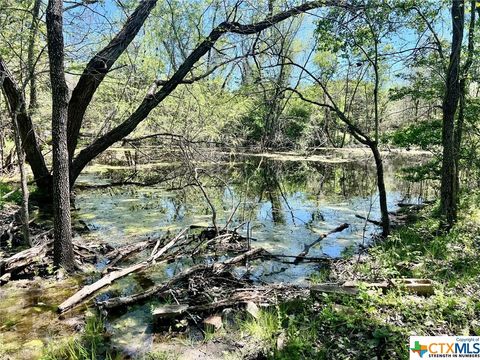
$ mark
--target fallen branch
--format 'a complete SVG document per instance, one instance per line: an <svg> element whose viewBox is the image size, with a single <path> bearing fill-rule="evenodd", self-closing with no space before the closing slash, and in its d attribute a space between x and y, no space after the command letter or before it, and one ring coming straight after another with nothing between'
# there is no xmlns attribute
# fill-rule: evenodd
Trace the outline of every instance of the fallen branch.
<svg viewBox="0 0 480 360"><path fill-rule="evenodd" d="M2 273L6 273L17 272L21 270L30 265L42 260L48 249L48 246L53 242L48 242L41 245L36 246L22 251L4 260L0 260L0 269Z"/></svg>
<svg viewBox="0 0 480 360"><path fill-rule="evenodd" d="M169 280L161 284L154 286L146 291L129 296L113 298L99 303L96 305L106 309L112 309L133 304L137 302L143 301L155 295L160 295L170 290L174 284L187 279L194 273L202 271L211 270L214 274L218 274L224 271L229 267L233 265L244 261L248 259L259 255L265 252L265 250L261 248L256 248L222 262L218 262L213 264L200 264L186 269L174 276Z"/></svg>
<svg viewBox="0 0 480 360"><path fill-rule="evenodd" d="M108 264L102 272L104 274L106 273L119 262L131 256L135 253L137 253L146 249L156 243L156 241L152 239L148 239L148 240L140 242L134 244L130 244L115 249L106 255L106 258L110 260Z"/></svg>
<svg viewBox="0 0 480 360"><path fill-rule="evenodd" d="M306 244L303 251L299 254L298 254L293 262L295 265L299 263L305 259L309 252L311 248L317 244L330 235L336 233L340 232L348 228L349 224L345 223L327 233L320 235L320 237L316 240L310 244Z"/></svg>
<svg viewBox="0 0 480 360"><path fill-rule="evenodd" d="M17 191L18 191L18 189L14 189L2 196L2 200L6 200L7 199Z"/></svg>
<svg viewBox="0 0 480 360"><path fill-rule="evenodd" d="M81 289L76 293L59 305L57 312L61 314L82 303L93 294L102 288L110 284L114 281L137 271L145 269L152 264L162 255L168 250L184 235L188 228L183 230L173 239L147 260L133 265L124 269L114 271L106 275L94 283L86 286Z"/></svg>
<svg viewBox="0 0 480 360"><path fill-rule="evenodd" d="M378 226L382 226L382 223L379 221L371 219L368 218L358 214L357 214L354 216L360 219L364 220L368 222Z"/></svg>
<svg viewBox="0 0 480 360"><path fill-rule="evenodd" d="M123 277L135 271L145 268L149 263L143 262L131 266L127 268L112 272L103 277L99 280L92 284L86 286L59 305L57 310L60 314L65 312L69 310L79 304L85 299L100 289L110 284L115 280Z"/></svg>
<svg viewBox="0 0 480 360"><path fill-rule="evenodd" d="M299 259L301 261L316 262L320 263L325 262L331 262L336 260L336 259L329 256L316 257L312 257L296 255L273 254L272 254L268 253L263 255L264 257L274 259L278 259L284 263L293 264L298 264L298 262L296 263L295 262L295 260ZM289 262L281 260L283 258L291 258L296 259L290 262Z"/></svg>
<svg viewBox="0 0 480 360"><path fill-rule="evenodd" d="M202 312L209 312L220 309L239 305L254 301L258 301L264 298L260 294L253 292L247 292L243 293L235 294L234 295L226 299L210 303L189 306L185 304L173 305L163 305L153 309L152 313L155 324L163 320L172 319L183 315L187 313Z"/></svg>

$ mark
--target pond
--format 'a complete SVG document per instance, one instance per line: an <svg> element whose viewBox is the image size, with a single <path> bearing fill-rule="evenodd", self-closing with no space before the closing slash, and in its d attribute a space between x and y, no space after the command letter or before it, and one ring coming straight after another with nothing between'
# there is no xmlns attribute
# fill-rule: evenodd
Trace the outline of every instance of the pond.
<svg viewBox="0 0 480 360"><path fill-rule="evenodd" d="M196 161L195 167L203 172L200 180L210 201L216 210L217 223L222 226L231 218L230 228L238 227L245 235L249 230L253 247L260 246L274 254L297 255L320 236L345 223L350 225L346 230L331 235L310 250L309 257L322 256L339 257L346 251L353 251L361 244L366 245L378 228L362 219L358 215L376 220L380 219L373 161L366 150L325 150L314 155L306 155L287 153L261 154L231 154L218 152ZM107 184L121 179L148 178L151 183L160 182L149 186L125 186L83 190L77 194L76 204L78 217L83 220L92 231L88 237L93 240L106 241L115 247L176 231L193 224L212 225L212 210L199 187L195 185L189 164L148 159L137 161L136 166L125 166L132 155L122 149L118 149L100 164L93 166L79 179L79 184ZM429 184L408 182L401 174L402 168L421 162L426 157L415 154L386 153L385 169L389 211L395 211L399 202L418 203L436 195ZM316 269L313 265L289 266L268 261L253 270L252 275L253 280L292 282L302 282Z"/></svg>

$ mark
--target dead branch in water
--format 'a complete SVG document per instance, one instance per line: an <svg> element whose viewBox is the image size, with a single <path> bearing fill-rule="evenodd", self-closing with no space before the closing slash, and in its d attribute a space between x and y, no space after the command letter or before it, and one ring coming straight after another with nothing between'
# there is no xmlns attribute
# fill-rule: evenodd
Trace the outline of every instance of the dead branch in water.
<svg viewBox="0 0 480 360"><path fill-rule="evenodd" d="M330 235L336 233L340 232L348 228L349 224L345 223L327 233L320 235L320 237L316 240L310 244L305 244L304 249L301 253L297 255L295 260L292 263L297 264L304 260L308 254L311 248L317 244Z"/></svg>
<svg viewBox="0 0 480 360"><path fill-rule="evenodd" d="M195 273L209 270L214 274L219 274L221 273L231 266L242 262L248 259L251 259L261 255L265 250L261 248L256 248L222 262L219 262L211 264L200 264L186 269L173 277L169 280L161 284L153 286L153 287L143 292L129 296L113 298L99 303L98 304L101 308L112 309L136 303L147 299L153 296L169 291L173 285L186 279L187 279Z"/></svg>
<svg viewBox="0 0 480 360"><path fill-rule="evenodd" d="M379 221L371 219L368 218L358 214L357 214L354 216L360 219L364 220L368 222L378 226L382 226L382 223Z"/></svg>
<svg viewBox="0 0 480 360"><path fill-rule="evenodd" d="M119 262L122 261L136 253L140 252L159 242L161 240L149 239L148 240L139 242L134 244L129 244L115 249L107 254L106 253L106 258L110 260L108 264L102 272L102 273L106 273Z"/></svg>
<svg viewBox="0 0 480 360"><path fill-rule="evenodd" d="M131 273L144 269L151 265L163 255L178 241L183 238L188 229L188 228L182 230L179 234L145 261L133 265L126 268L109 273L94 283L86 286L81 289L76 293L59 305L57 310L59 313L63 313L82 303L93 294L102 288L110 284L116 280L126 276Z"/></svg>

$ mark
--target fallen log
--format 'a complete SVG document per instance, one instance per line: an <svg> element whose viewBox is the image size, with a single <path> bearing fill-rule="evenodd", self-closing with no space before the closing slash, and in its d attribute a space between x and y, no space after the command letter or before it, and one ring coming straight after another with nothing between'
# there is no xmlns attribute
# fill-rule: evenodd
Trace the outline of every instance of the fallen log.
<svg viewBox="0 0 480 360"><path fill-rule="evenodd" d="M382 226L382 223L379 221L371 219L368 218L358 214L357 214L354 216L360 219L364 220L368 222L378 226Z"/></svg>
<svg viewBox="0 0 480 360"><path fill-rule="evenodd" d="M116 280L126 276L134 272L145 269L152 264L178 241L188 229L184 229L174 238L146 261L141 262L120 270L114 271L104 276L93 284L85 286L76 293L59 305L57 312L61 314L82 303L94 293Z"/></svg>
<svg viewBox="0 0 480 360"><path fill-rule="evenodd" d="M133 304L147 299L155 295L160 295L170 290L175 283L188 279L194 273L201 271L211 270L214 274L218 274L224 271L229 267L233 265L262 254L265 250L261 248L256 248L242 254L224 261L211 264L201 264L193 266L182 271L164 283L156 285L146 291L129 296L113 298L97 303L98 306L105 309L112 309Z"/></svg>
<svg viewBox="0 0 480 360"><path fill-rule="evenodd" d="M102 273L104 274L110 271L112 267L113 267L118 263L123 260L131 256L136 253L140 252L148 248L157 242L153 239L147 239L149 240L139 242L134 244L130 244L115 249L107 254L106 253L106 258L110 260L110 261L103 270Z"/></svg>
<svg viewBox="0 0 480 360"><path fill-rule="evenodd" d="M0 259L0 275L3 277L6 273L10 274L8 280L16 278L17 274L22 273L22 276L34 275L39 273L38 271L42 269L47 265L52 263L52 258L53 240L46 238L53 230L47 230L35 236L32 241L36 245L32 247L19 252L6 259ZM76 261L82 261L92 262L96 261L98 254L95 250L93 250L75 240L73 244ZM4 277L0 284L5 284L7 277Z"/></svg>
<svg viewBox="0 0 480 360"><path fill-rule="evenodd" d="M316 240L310 244L308 244L304 245L304 250L296 256L295 260L293 262L295 265L299 263L305 259L309 252L311 248L317 244L330 235L336 233L340 232L348 228L349 224L345 223L327 233L320 235L320 237Z"/></svg>
<svg viewBox="0 0 480 360"><path fill-rule="evenodd" d="M57 312L61 314L69 310L79 304L85 299L100 289L110 284L115 280L123 277L135 271L145 268L149 263L143 262L131 266L127 268L120 270L112 272L103 277L99 280L92 284L84 287L79 291L66 300L58 306Z"/></svg>
<svg viewBox="0 0 480 360"><path fill-rule="evenodd" d="M380 289L384 292L391 287L391 283L384 281L385 282L369 283L353 281L348 281L342 284L330 283L314 285L310 289L311 295L315 295L319 293L331 293L345 295L357 295L361 286L368 289Z"/></svg>
<svg viewBox="0 0 480 360"><path fill-rule="evenodd" d="M47 251L49 246L52 242L51 241L46 243L26 249L0 262L0 271L3 273L7 273L16 272L20 271L26 267L31 265L37 262L42 261Z"/></svg>

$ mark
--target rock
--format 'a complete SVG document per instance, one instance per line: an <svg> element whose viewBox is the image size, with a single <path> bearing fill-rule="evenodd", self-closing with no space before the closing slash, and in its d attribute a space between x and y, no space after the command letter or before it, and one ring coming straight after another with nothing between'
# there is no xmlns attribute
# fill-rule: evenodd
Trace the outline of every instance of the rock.
<svg viewBox="0 0 480 360"><path fill-rule="evenodd" d="M222 312L222 320L224 325L227 326L234 326L236 322L236 312L231 308L225 308Z"/></svg>
<svg viewBox="0 0 480 360"><path fill-rule="evenodd" d="M282 351L285 346L287 338L285 331L282 331L279 335L276 341L276 344L277 350Z"/></svg>
<svg viewBox="0 0 480 360"><path fill-rule="evenodd" d="M260 311L257 305L254 303L250 301L246 303L246 311L252 316L256 319L260 318L259 317L259 313Z"/></svg>
<svg viewBox="0 0 480 360"><path fill-rule="evenodd" d="M210 326L214 328L216 330L214 331L220 330L223 326L223 324L221 316L217 315L212 315L205 319L203 322L206 326Z"/></svg>

